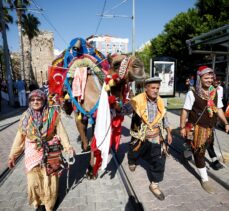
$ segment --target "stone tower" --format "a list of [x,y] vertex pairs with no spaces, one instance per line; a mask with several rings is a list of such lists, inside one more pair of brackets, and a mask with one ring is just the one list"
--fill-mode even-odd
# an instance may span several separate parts
[[52,32],[42,31],[41,31],[37,37],[33,38],[32,42],[31,43],[31,66],[30,63],[30,45],[27,36],[23,37],[24,46],[25,76],[26,82],[29,83],[34,78],[37,83],[41,86],[43,82],[47,80],[48,74],[48,67],[52,62],[54,58],[54,37]]

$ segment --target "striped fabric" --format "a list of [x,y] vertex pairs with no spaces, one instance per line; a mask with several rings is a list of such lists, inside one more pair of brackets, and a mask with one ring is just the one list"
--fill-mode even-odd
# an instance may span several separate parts
[[[38,121],[34,119],[34,113],[31,108],[27,109],[27,110],[23,115],[19,124],[19,129],[22,134],[27,136],[27,137],[30,141],[31,142],[36,142],[37,148],[41,148],[42,146],[42,139],[48,140],[52,139],[55,132],[55,127],[57,124],[59,120],[59,112],[57,108],[53,107],[47,108],[49,107],[45,107],[42,112],[42,122],[38,124]],[[41,124],[42,124],[42,128],[38,131],[38,127],[39,129]]]
[[194,135],[193,146],[191,146],[195,149],[202,148],[206,143],[211,136],[212,134],[212,128],[204,128],[198,125],[195,125],[194,128]]
[[76,68],[75,71],[74,78],[72,86],[73,94],[74,97],[78,97],[79,100],[83,100],[84,98],[84,92],[86,84],[87,78],[87,67],[79,67],[81,68]]
[[[148,118],[150,123],[153,122],[153,121],[157,115],[158,111],[157,100],[155,101],[151,101],[148,97],[147,100],[148,98],[147,102],[148,114]],[[166,113],[163,119],[164,128],[168,128],[169,127],[169,123]],[[157,127],[160,125],[158,124],[156,125],[154,126]]]
[[146,133],[145,139],[146,139],[151,142],[154,143],[158,143],[159,145],[160,141],[160,129],[161,128],[157,127],[152,129],[147,128]]
[[34,167],[41,163],[43,156],[43,151],[42,147],[39,151],[35,148],[37,148],[37,144],[36,142],[32,142],[27,138],[26,137],[25,144],[25,164],[26,172],[28,172]]

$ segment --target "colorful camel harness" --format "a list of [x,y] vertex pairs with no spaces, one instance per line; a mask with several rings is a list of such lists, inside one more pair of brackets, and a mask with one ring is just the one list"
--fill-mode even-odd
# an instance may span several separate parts
[[[74,59],[77,63],[77,65],[81,65],[79,66],[85,65],[89,67],[98,77],[99,79],[104,78],[104,82],[106,83],[106,88],[105,86],[106,91],[110,91],[110,87],[116,86],[122,81],[120,80],[125,80],[125,78],[129,64],[130,64],[130,57],[125,57],[122,61],[119,69],[117,73],[111,75],[107,75],[106,78],[102,72],[103,71],[98,71],[99,69],[91,59],[90,56],[85,56],[78,58]],[[94,123],[94,115],[98,107],[99,101],[98,99],[97,103],[94,106],[89,112],[85,111],[82,107],[73,96],[71,87],[68,81],[68,77],[66,77],[65,81],[65,85],[66,87],[71,100],[76,108],[75,112],[80,112],[78,113],[83,114],[84,118],[88,118],[89,119],[89,123],[92,124]],[[116,101],[120,106],[121,108],[124,100],[118,99],[109,92],[109,103],[112,104]],[[122,94],[125,96],[129,88],[125,87],[124,91]],[[72,75],[71,66],[70,69],[70,74],[68,75]],[[73,62],[69,63],[74,65]]]

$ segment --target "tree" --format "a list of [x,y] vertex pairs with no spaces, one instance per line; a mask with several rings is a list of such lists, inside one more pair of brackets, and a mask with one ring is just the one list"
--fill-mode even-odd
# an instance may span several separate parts
[[228,14],[229,8],[229,1],[227,0],[198,0],[195,4],[198,11],[199,16],[202,18],[202,23],[204,24],[205,28],[208,28],[208,31],[222,26],[226,24],[228,24],[229,18],[229,12]]
[[4,78],[4,73],[5,73],[3,65],[4,65],[3,58],[4,54],[3,50],[3,46],[0,46],[0,78]]
[[[206,59],[204,55],[189,55],[188,49],[185,41],[215,28],[217,28],[229,23],[229,0],[198,0],[195,8],[190,9],[184,13],[180,13],[165,25],[164,30],[155,38],[151,40],[151,45],[150,49],[151,53],[149,53],[147,48],[143,50],[142,54],[151,55],[152,57],[165,56],[169,56],[177,59],[178,71],[179,75],[184,69],[187,70],[187,65],[191,71],[195,69],[197,64],[202,62]],[[196,46],[198,50],[201,46]]]
[[[2,8],[3,12],[3,16],[5,24],[5,29],[8,30],[9,30],[9,26],[8,25],[9,23],[13,23],[13,18],[10,14],[9,16],[8,10],[4,7]],[[3,46],[0,46],[0,63],[1,77],[3,78],[4,75],[5,77],[5,71],[6,73],[5,69],[6,69],[3,61],[4,59],[3,60],[4,55]],[[0,32],[2,32],[2,24],[0,24]],[[7,45],[8,47],[8,44]]]
[[151,47],[151,43],[148,44],[146,44],[143,51],[136,51],[136,56],[139,57],[144,64],[145,70],[147,74],[148,72],[148,76],[150,72],[149,73],[150,69],[150,59],[152,58]]
[[40,23],[38,19],[38,18],[33,15],[29,13],[25,15],[24,13],[22,16],[22,33],[25,35],[27,35],[29,42],[29,55],[30,71],[30,77],[33,81],[35,79],[32,68],[32,39],[37,36],[38,36],[39,32],[39,31],[38,27]]
[[22,35],[22,29],[21,24],[22,18],[22,14],[25,14],[25,11],[28,6],[29,6],[30,2],[29,0],[6,0],[10,6],[11,8],[16,10],[17,17],[17,21],[19,37],[20,42],[21,58],[21,75],[22,79],[25,79],[24,62],[24,49]]
[[2,0],[0,0],[0,20],[2,32],[3,48],[4,52],[3,50],[4,59],[6,67],[7,81],[8,90],[9,98],[10,105],[14,105],[13,85],[12,82],[12,75],[10,65],[9,55],[8,44],[7,39],[5,26],[6,26],[5,22],[5,18],[3,16],[3,5]]
[[[3,7],[3,16],[5,23],[5,29],[8,30],[9,30],[8,22],[9,23],[13,23],[13,17],[10,15],[9,14],[7,9]],[[2,32],[2,27],[0,24],[0,32]]]

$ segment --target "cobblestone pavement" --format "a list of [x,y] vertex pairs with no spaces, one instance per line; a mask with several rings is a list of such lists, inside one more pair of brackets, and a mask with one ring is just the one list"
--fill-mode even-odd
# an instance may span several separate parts
[[[78,135],[73,118],[69,118],[63,117],[63,122],[65,126],[71,142],[75,149],[77,154],[75,164],[70,168],[69,179],[69,185],[70,189],[66,194],[66,187],[67,183],[65,171],[60,180],[60,193],[56,209],[65,211],[74,210],[84,211],[86,210],[90,211],[97,210],[111,210],[115,211],[126,210],[132,210],[131,207],[128,196],[120,177],[116,172],[116,167],[113,161],[109,162],[107,169],[107,171],[101,172],[97,180],[88,180],[84,177],[89,161],[89,154],[85,154],[79,155],[80,151],[80,143],[77,143],[77,139]],[[27,203],[26,184],[26,180],[24,166],[24,160],[21,159],[15,169],[8,176],[0,187],[0,210],[20,210],[24,211],[29,210],[34,210]]]
[[[226,173],[228,176],[229,170],[227,164],[223,170],[213,172],[209,166],[208,169],[214,173],[216,177],[210,178],[216,192],[215,194],[209,194],[202,190],[198,178],[194,165],[189,161],[185,160],[181,155],[172,150],[170,157],[167,158],[166,165],[165,176],[163,182],[159,185],[164,192],[166,197],[165,201],[158,201],[149,190],[149,182],[146,170],[147,166],[144,162],[140,161],[135,172],[130,172],[128,168],[126,154],[129,140],[130,140],[129,132],[130,118],[126,116],[123,128],[123,133],[120,148],[118,152],[118,158],[121,163],[136,194],[145,211],[152,210],[174,210],[178,211],[183,210],[229,210],[229,197],[228,190],[224,188],[220,182],[214,178],[222,179]],[[56,209],[65,211],[72,210],[94,210],[98,211],[107,210],[134,210],[132,207],[131,198],[127,194],[116,167],[113,161],[109,163],[106,171],[100,172],[97,180],[87,180],[84,175],[89,161],[89,154],[80,154],[80,145],[77,141],[78,134],[76,130],[74,120],[70,118],[63,117],[63,121],[68,133],[71,143],[76,149],[77,156],[75,164],[70,168],[69,183],[70,189],[66,194],[66,187],[67,183],[66,176],[66,171],[60,179],[60,194]],[[7,177],[0,187],[0,210],[34,210],[27,204],[26,181],[23,158],[21,159],[14,170]],[[1,135],[8,134],[6,139],[10,139],[16,134],[17,122],[9,127],[2,131]],[[229,148],[226,143],[227,135],[221,131],[217,131],[222,142],[224,152],[228,152]],[[179,124],[179,118],[176,114],[169,113],[169,120],[175,129]],[[174,148],[181,149],[182,144],[179,145],[179,137],[174,132]],[[5,158],[1,157],[1,163]]]
[[7,166],[7,159],[10,152],[11,147],[14,140],[15,135],[18,128],[18,123],[20,116],[21,115],[17,115],[0,121],[0,144],[1,142],[0,149],[0,175],[6,170]]
[[[130,140],[128,129],[130,124],[130,118],[127,117],[124,124],[122,142],[118,154],[119,159],[138,197],[139,201],[143,204],[144,210],[172,210],[176,211],[185,210],[185,211],[190,210],[229,210],[229,192],[217,182],[210,178],[216,193],[214,194],[208,194],[202,189],[198,179],[200,179],[195,170],[195,167],[186,160],[179,154],[172,150],[170,150],[171,154],[166,161],[166,167],[164,179],[160,184],[160,186],[166,197],[165,201],[160,201],[156,199],[149,189],[149,182],[147,174],[147,165],[141,160],[134,173],[128,169],[127,156],[128,143]],[[168,115],[174,129],[179,123],[178,117],[171,113]],[[227,172],[227,177],[229,174],[228,167],[225,167],[225,171]],[[219,177],[221,176],[222,169],[217,172]],[[173,136],[175,143],[177,138]]]
[[2,175],[7,169],[7,159],[17,130],[18,126],[18,122],[21,115],[25,108],[15,108],[8,105],[7,101],[3,100],[1,102],[0,122],[0,175]]

